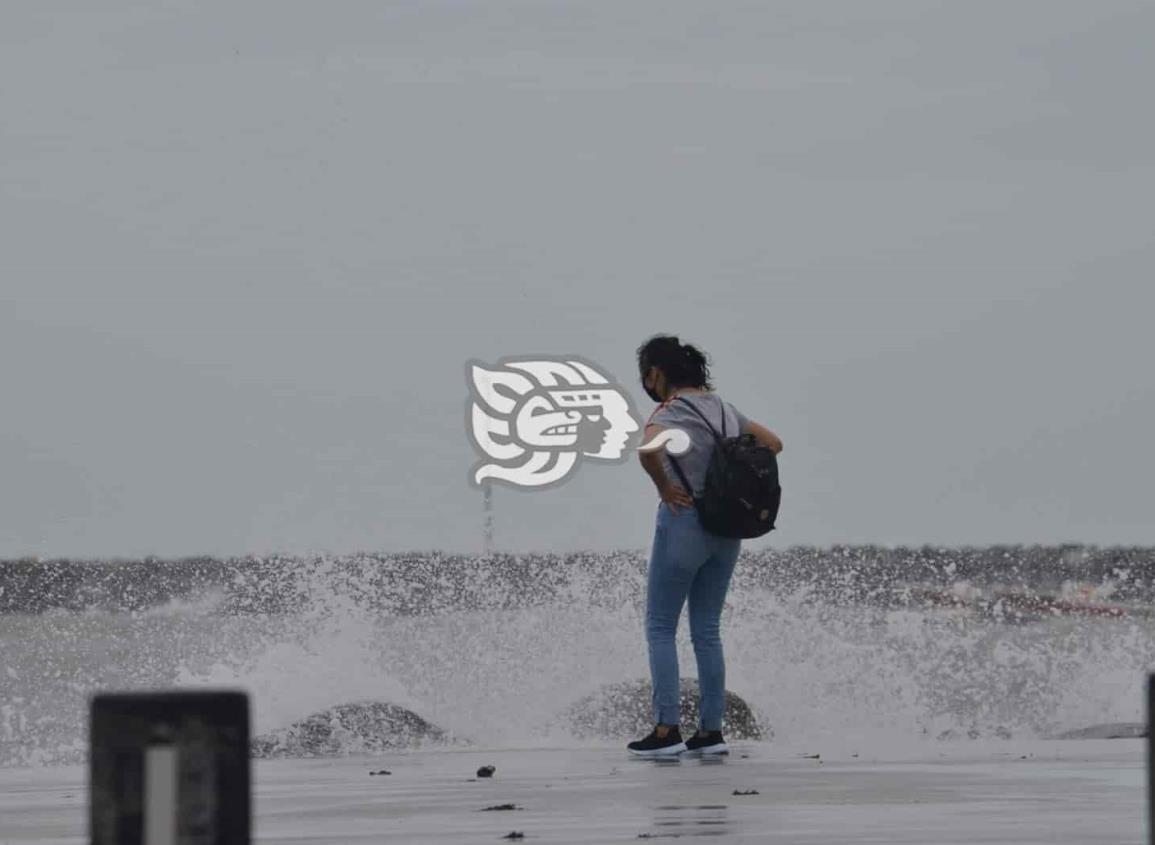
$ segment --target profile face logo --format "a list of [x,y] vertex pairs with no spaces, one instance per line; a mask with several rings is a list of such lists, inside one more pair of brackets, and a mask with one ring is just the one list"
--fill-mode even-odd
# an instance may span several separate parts
[[483,459],[470,470],[470,483],[478,487],[496,481],[523,488],[543,488],[561,483],[573,474],[584,458],[618,464],[629,457],[641,427],[627,392],[591,363],[576,356],[503,358],[494,366],[471,360],[465,367],[471,397],[467,405],[467,425],[473,444]]

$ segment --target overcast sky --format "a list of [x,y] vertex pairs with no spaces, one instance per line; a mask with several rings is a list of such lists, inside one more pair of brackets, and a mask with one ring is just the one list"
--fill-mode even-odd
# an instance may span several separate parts
[[[474,458],[463,422],[465,361],[528,353],[582,354],[629,384],[641,410],[651,408],[635,379],[634,348],[651,333],[676,332],[710,354],[719,392],[784,438],[781,529],[753,546],[847,542],[963,544],[1022,542],[1155,543],[1155,213],[1154,4],[1139,2],[560,3],[59,2],[12,0],[0,6],[0,556],[114,556],[481,548],[481,496],[465,482]],[[502,549],[644,548],[649,543],[656,497],[638,464],[584,465],[570,483],[544,492],[495,491],[496,539]]]

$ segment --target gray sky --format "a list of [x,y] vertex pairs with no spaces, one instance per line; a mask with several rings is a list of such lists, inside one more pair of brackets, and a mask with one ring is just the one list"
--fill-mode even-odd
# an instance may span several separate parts
[[[594,3],[162,2],[16,2],[0,6],[0,557],[479,548],[481,497],[464,480],[474,459],[463,425],[464,361],[535,352],[585,355],[629,383],[643,409],[632,352],[647,335],[668,330],[700,344],[711,356],[720,393],[783,436],[784,511],[769,544],[1062,542],[1155,543],[1155,378],[1155,222],[1155,116],[1150,106],[1155,6],[1148,2]],[[636,463],[586,466],[558,490],[495,493],[498,544],[514,550],[646,546],[656,497]]]

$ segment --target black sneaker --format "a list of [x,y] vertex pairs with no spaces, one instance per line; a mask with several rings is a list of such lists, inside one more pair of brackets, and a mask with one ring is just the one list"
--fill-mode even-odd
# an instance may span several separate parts
[[704,756],[709,755],[723,755],[729,753],[729,749],[725,742],[721,731],[699,732],[685,742],[687,752],[693,752]]
[[651,758],[676,756],[685,751],[687,746],[682,740],[679,727],[675,726],[670,728],[664,738],[658,738],[656,728],[646,738],[629,743],[627,747],[630,753],[636,756]]

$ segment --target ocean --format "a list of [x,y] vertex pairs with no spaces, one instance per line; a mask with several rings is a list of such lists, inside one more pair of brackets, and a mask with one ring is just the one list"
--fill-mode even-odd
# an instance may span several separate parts
[[[575,736],[566,715],[575,703],[610,686],[648,677],[642,622],[645,553],[450,555],[431,553],[124,561],[7,561],[0,568],[0,767],[20,767],[83,763],[88,700],[94,692],[183,686],[242,688],[251,695],[254,734],[265,734],[341,704],[381,701],[403,708],[440,730],[438,743],[448,747],[586,747],[635,737]],[[761,743],[895,749],[1049,738],[1098,725],[1143,722],[1143,683],[1155,652],[1155,550],[1070,547],[1009,547],[962,549],[845,548],[747,551],[739,562],[723,619],[729,689],[747,704],[761,728]],[[684,622],[679,635],[684,676],[696,675]],[[339,736],[337,754],[357,754],[371,737]]]

